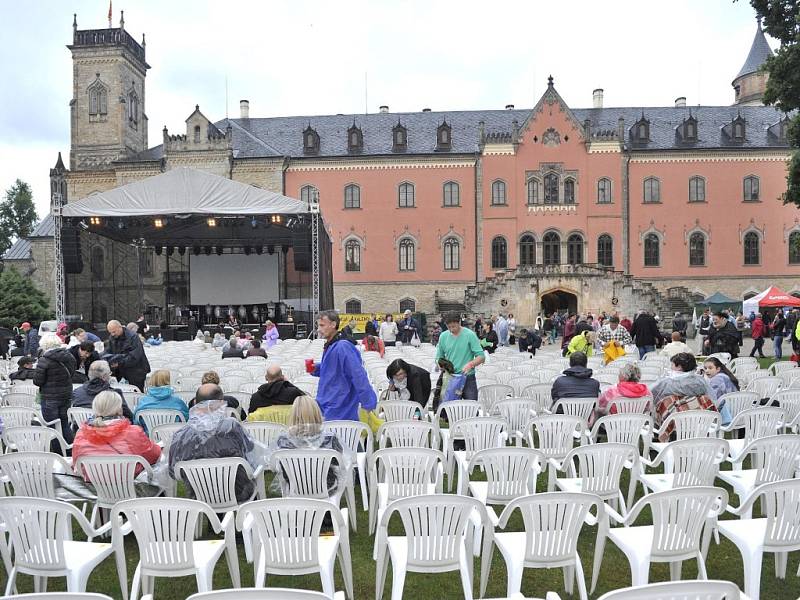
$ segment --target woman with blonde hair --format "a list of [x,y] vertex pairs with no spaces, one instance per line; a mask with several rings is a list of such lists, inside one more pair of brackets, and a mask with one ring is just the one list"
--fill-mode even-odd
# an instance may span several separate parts
[[582,332],[574,336],[568,344],[566,355],[569,356],[576,352],[582,352],[588,357],[593,355],[596,334],[592,331],[582,331]]
[[170,385],[171,381],[170,371],[165,369],[158,370],[151,374],[147,394],[140,399],[133,416],[133,422],[139,425],[141,413],[147,410],[158,409],[170,409],[179,411],[183,416],[184,421],[188,420],[189,416],[189,409],[186,402],[174,393],[174,388]]

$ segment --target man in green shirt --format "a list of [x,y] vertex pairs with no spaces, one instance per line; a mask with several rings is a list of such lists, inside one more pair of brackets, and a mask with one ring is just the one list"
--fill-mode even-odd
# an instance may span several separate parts
[[485,361],[485,357],[480,342],[477,336],[472,330],[462,327],[460,317],[457,313],[448,313],[445,318],[447,330],[440,335],[437,347],[436,361],[443,357],[451,362],[456,373],[462,373],[467,376],[462,395],[463,399],[478,400],[478,392],[474,368]]

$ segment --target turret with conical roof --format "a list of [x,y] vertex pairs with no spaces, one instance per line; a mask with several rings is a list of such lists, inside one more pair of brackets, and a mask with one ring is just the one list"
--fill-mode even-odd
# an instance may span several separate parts
[[735,93],[735,105],[763,105],[763,97],[767,82],[768,74],[760,69],[773,53],[767,41],[761,26],[761,22],[758,18],[756,32],[750,50],[744,63],[738,74],[732,83]]

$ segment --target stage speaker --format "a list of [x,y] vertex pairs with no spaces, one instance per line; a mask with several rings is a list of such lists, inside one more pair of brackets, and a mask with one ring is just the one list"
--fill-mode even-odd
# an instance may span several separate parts
[[62,249],[64,269],[66,274],[80,274],[83,270],[83,263],[80,237],[80,233],[77,228],[70,226],[64,226],[62,229]]
[[279,338],[283,340],[284,339],[294,339],[295,333],[295,323],[278,323],[277,326],[279,333]]
[[305,272],[310,271],[312,267],[311,252],[311,233],[309,229],[303,228],[292,232],[292,243],[294,259],[294,267],[296,271],[301,271]]

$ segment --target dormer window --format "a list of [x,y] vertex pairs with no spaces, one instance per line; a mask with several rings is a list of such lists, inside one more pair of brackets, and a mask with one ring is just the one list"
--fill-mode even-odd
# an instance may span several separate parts
[[303,138],[304,154],[318,154],[320,147],[320,139],[318,134],[310,125],[303,131]]
[[397,125],[393,129],[393,152],[405,152],[407,149],[407,131],[405,127],[398,121]]
[[687,119],[685,119],[682,125],[681,138],[686,142],[697,142],[697,121],[694,117],[690,115]]
[[789,120],[788,116],[783,118],[779,124],[779,137],[782,141],[786,141],[788,137]]
[[736,119],[733,120],[732,125],[731,131],[732,135],[732,139],[737,142],[745,142],[746,120],[739,115]]
[[451,150],[451,126],[444,121],[437,129],[437,150],[442,151]]
[[645,143],[649,142],[649,122],[644,116],[644,114],[642,114],[641,118],[634,124],[632,133],[635,142],[640,143]]
[[363,149],[363,137],[362,130],[354,123],[348,130],[348,152],[352,153],[361,152]]

